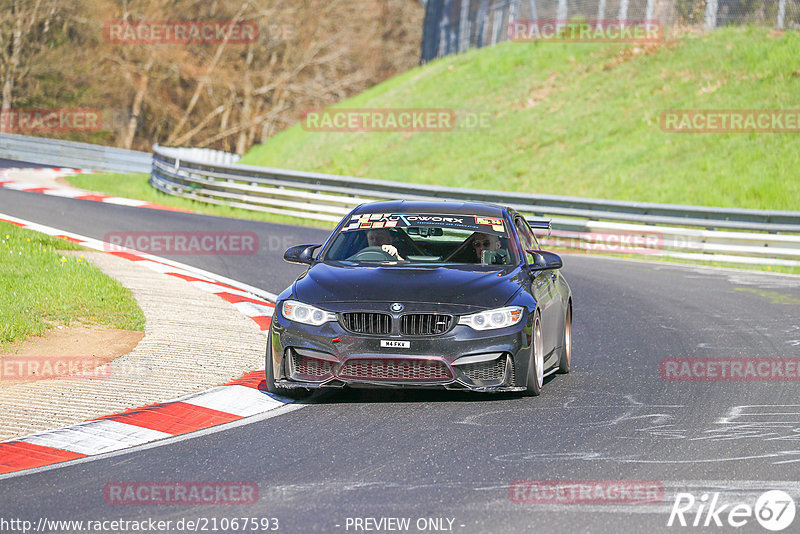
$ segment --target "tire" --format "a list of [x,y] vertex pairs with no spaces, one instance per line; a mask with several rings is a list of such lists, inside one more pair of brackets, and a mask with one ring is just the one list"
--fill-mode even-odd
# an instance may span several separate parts
[[572,313],[571,302],[567,309],[565,319],[564,336],[562,340],[562,349],[559,362],[559,368],[557,373],[562,374],[569,374],[571,364],[572,342],[571,330],[572,322]]
[[531,355],[531,359],[529,363],[527,375],[526,394],[530,396],[537,396],[541,394],[543,382],[544,351],[540,316],[537,314],[534,320],[533,335]]
[[275,385],[271,341],[271,334],[268,332],[268,339],[265,357],[265,366],[266,388],[269,393],[281,395],[284,388],[279,388]]
[[306,388],[286,388],[280,387],[275,384],[275,378],[273,364],[271,341],[271,335],[268,335],[268,339],[265,360],[265,366],[266,388],[269,393],[292,399],[301,399],[309,396],[314,392]]

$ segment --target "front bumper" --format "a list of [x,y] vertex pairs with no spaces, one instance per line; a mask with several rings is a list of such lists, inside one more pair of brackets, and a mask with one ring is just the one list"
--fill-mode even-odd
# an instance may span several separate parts
[[525,390],[525,379],[530,359],[531,336],[530,313],[518,325],[498,330],[477,331],[465,325],[456,325],[444,334],[425,336],[354,334],[333,320],[318,327],[306,325],[285,319],[277,308],[272,320],[270,350],[276,385],[285,388],[340,388],[344,386],[358,387],[423,388],[502,392]]

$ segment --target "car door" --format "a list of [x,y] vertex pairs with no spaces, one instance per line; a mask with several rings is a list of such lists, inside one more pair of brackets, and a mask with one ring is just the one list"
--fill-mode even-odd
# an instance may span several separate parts
[[[561,319],[560,301],[556,286],[557,276],[557,270],[545,270],[532,273],[531,290],[541,310],[542,324],[542,336],[544,345],[545,361],[545,370],[555,364],[554,359],[558,356],[555,350],[560,343],[563,317]],[[525,256],[526,265],[533,265],[534,261],[532,254],[528,253],[529,250],[539,250],[539,245],[530,227],[523,217],[517,215],[514,221]]]

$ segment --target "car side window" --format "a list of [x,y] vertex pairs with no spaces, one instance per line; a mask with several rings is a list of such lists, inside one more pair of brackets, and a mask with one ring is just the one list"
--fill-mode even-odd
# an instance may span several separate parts
[[524,256],[528,265],[532,265],[534,262],[533,256],[526,251],[531,250],[539,250],[539,245],[534,234],[525,220],[521,217],[517,217],[515,220],[515,225],[519,235],[521,244],[524,250]]

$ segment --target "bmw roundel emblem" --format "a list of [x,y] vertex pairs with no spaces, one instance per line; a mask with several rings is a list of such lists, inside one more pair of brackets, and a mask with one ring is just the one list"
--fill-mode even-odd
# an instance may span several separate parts
[[404,305],[401,304],[396,302],[391,305],[390,308],[392,312],[398,313],[404,310]]

